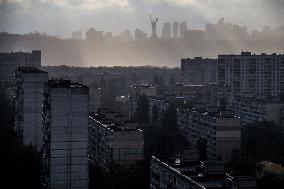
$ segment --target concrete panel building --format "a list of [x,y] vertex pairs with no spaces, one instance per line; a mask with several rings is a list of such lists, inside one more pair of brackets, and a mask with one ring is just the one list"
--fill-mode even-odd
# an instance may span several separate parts
[[136,162],[144,159],[144,141],[143,134],[142,130],[137,128],[137,123],[129,122],[121,120],[117,116],[113,116],[109,113],[105,114],[95,115],[89,117],[90,137],[90,156],[91,162],[99,164],[99,166],[108,168],[107,167],[113,164],[118,165],[124,167],[128,167],[136,163]]
[[38,68],[41,66],[41,51],[32,51],[31,53],[29,52],[18,52],[4,53],[0,53],[0,82],[13,82],[14,78],[14,74],[16,69],[20,66],[28,66]]
[[217,161],[195,162],[181,162],[179,158],[171,160],[172,159],[161,160],[155,157],[152,157],[151,165],[150,170],[150,189],[167,189],[171,188],[176,189],[217,189],[256,189],[257,187],[256,178],[252,176],[238,176],[234,177],[225,172],[225,163]]
[[89,176],[88,175],[88,136],[89,92],[89,88],[78,83],[74,83],[68,80],[49,80],[45,90],[45,99],[43,112],[44,134],[43,159],[43,164],[44,168],[43,172],[44,176],[44,184],[45,188],[56,189],[88,189]]
[[42,108],[44,97],[43,92],[44,88],[44,84],[48,81],[48,73],[33,67],[19,67],[15,73],[16,88],[15,97],[15,125],[17,133],[21,141],[26,145],[32,144],[39,151],[41,150],[43,142],[43,135],[42,126],[43,128],[42,119]]
[[201,57],[196,57],[193,59],[190,58],[186,59],[181,59],[182,82],[187,85],[200,85],[216,83],[217,78],[218,62],[216,59],[205,59]]
[[267,121],[271,121],[275,123],[275,124],[282,125],[284,120],[283,119],[283,115],[282,111],[284,110],[284,103],[278,100],[273,100],[272,98],[268,97],[263,99],[259,98],[249,97],[246,98],[244,97],[240,98],[234,98],[231,103],[230,108],[235,112],[237,116],[241,118],[242,125],[252,124],[256,122]]
[[249,97],[257,95],[276,96],[284,92],[284,55],[277,54],[273,54],[269,55],[263,53],[259,55],[253,54],[250,52],[243,52],[239,55],[218,55],[218,84],[227,86],[231,87],[231,95],[240,96],[244,96]]
[[184,109],[182,108],[177,110],[177,123],[180,130],[183,135],[184,135],[191,145],[193,150],[196,150],[199,154],[199,158],[202,160],[220,160],[226,162],[232,159],[234,153],[238,153],[240,151],[241,139],[241,133],[240,120],[238,117],[234,116],[233,112],[227,111],[228,112],[215,111],[209,112],[209,111],[193,109]]

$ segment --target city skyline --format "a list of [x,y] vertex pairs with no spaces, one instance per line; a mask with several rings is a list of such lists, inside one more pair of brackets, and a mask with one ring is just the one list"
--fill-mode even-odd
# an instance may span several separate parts
[[[265,26],[276,27],[284,25],[281,15],[283,14],[284,3],[280,0],[273,0],[268,2],[263,0],[259,1],[253,0],[246,1],[242,0],[236,2],[231,0],[227,1],[207,0],[198,1],[194,0],[180,0],[176,1],[168,0],[147,0],[143,1],[129,0],[110,0],[106,1],[96,0],[71,1],[65,0],[55,1],[43,0],[0,0],[0,22],[1,30],[6,32],[23,34],[37,31],[59,36],[65,38],[70,37],[71,32],[79,30],[85,31],[92,26],[99,30],[112,31],[115,35],[127,29],[133,31],[137,28],[141,29],[149,34],[151,30],[148,17],[151,12],[154,17],[159,17],[159,22],[157,28],[157,33],[160,34],[162,30],[162,24],[165,22],[172,22],[177,21],[181,22],[186,21],[189,28],[196,29],[201,29],[205,28],[206,23],[214,23],[224,16],[230,22],[247,27],[250,31],[254,29],[260,29]],[[120,19],[120,25],[116,24],[116,19]]]

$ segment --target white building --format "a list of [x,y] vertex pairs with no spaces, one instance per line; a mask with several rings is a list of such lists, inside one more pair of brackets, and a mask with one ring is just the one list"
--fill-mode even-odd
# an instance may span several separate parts
[[20,66],[29,66],[33,67],[38,68],[41,66],[41,51],[32,51],[31,53],[27,52],[18,52],[4,53],[0,53],[0,82],[12,82],[14,79],[14,74],[16,69]]
[[48,82],[48,73],[38,69],[31,67],[20,67],[15,71],[16,79],[15,77],[16,83],[15,110],[15,124],[16,130],[21,141],[23,141],[23,144],[27,145],[31,144],[36,147],[37,150],[40,151],[43,143],[42,120],[42,108],[44,97],[43,93],[44,87],[44,83]]
[[192,150],[196,150],[199,154],[199,158],[202,160],[219,160],[227,162],[227,161],[231,160],[234,154],[240,152],[241,131],[240,124],[240,119],[234,116],[232,112],[221,112],[217,111],[213,112],[207,112],[203,110],[185,109],[178,109],[177,114],[177,124],[181,132],[186,138],[192,146]]
[[130,122],[119,120],[114,120],[119,118],[111,116],[110,111],[107,116],[103,115],[97,115],[89,117],[90,134],[90,158],[92,163],[98,163],[102,167],[107,167],[114,164],[124,167],[128,167],[136,163],[136,162],[144,159],[144,141],[143,134],[142,130],[137,128],[137,123]]
[[89,88],[78,83],[73,83],[68,80],[50,80],[46,88],[45,93],[46,97],[43,112],[44,134],[43,159],[44,171],[44,184],[46,188],[55,189],[79,189],[88,189],[88,124]]
[[238,96],[252,96],[256,95],[277,96],[284,92],[284,55],[273,54],[269,55],[264,54],[258,55],[252,54],[249,52],[243,52],[239,55],[218,55],[218,84],[227,86],[231,87],[231,94]]

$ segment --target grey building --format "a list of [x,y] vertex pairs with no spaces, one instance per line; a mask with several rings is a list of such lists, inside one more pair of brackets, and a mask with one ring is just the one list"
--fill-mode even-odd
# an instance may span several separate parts
[[218,61],[215,59],[205,59],[201,57],[196,57],[193,59],[189,58],[185,59],[181,59],[181,72],[182,81],[184,84],[191,85],[200,85],[216,83],[217,81]]
[[114,164],[124,167],[128,167],[136,163],[136,162],[144,159],[144,141],[143,134],[142,130],[137,128],[137,123],[125,121],[124,117],[119,116],[116,112],[106,111],[105,112],[95,115],[89,117],[90,137],[90,159],[92,163],[96,163],[100,166],[106,168]]
[[56,189],[73,189],[78,188],[83,189],[87,189],[89,180],[88,171],[88,116],[89,112],[88,108],[89,104],[89,88],[78,83],[74,83],[68,80],[49,80],[45,90],[45,98],[43,112],[44,135],[43,156],[43,183],[45,188]]
[[150,189],[214,189],[253,189],[257,189],[256,182],[256,178],[252,176],[242,176],[234,177],[226,173],[225,168],[225,163],[217,161],[195,162],[184,162],[180,161],[180,158],[173,158],[162,160],[152,156],[150,171]]
[[248,97],[258,95],[273,96],[277,96],[284,92],[284,55],[277,54],[273,54],[269,55],[265,54],[257,55],[250,52],[243,52],[239,55],[218,55],[218,84],[229,86],[231,89],[231,95],[238,96],[246,96]]
[[15,73],[15,81],[16,86],[15,97],[15,125],[17,133],[24,145],[32,144],[40,152],[42,145],[43,141],[42,122],[42,108],[44,97],[43,92],[44,88],[44,84],[48,81],[48,73],[33,67],[19,67]]
[[163,23],[162,34],[163,35],[161,35],[163,39],[170,39],[171,37],[171,24],[167,22],[168,23]]
[[240,119],[234,115],[232,111],[221,111],[215,110],[195,109],[189,109],[179,108],[177,112],[177,124],[181,132],[189,142],[193,150],[199,153],[199,158],[202,160],[220,160],[226,162],[231,160],[235,154],[239,153],[240,149],[241,141],[241,126]]
[[28,52],[18,52],[4,53],[0,53],[0,82],[12,82],[14,79],[14,74],[16,69],[20,66],[28,66],[38,68],[41,66],[41,51],[35,51],[35,50],[30,53]]

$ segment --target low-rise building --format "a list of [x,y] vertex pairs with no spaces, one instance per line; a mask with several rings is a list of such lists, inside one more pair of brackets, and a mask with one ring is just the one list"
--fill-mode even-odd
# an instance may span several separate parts
[[271,121],[279,125],[283,124],[283,115],[284,103],[280,101],[279,100],[279,99],[274,100],[270,97],[262,99],[258,98],[251,97],[247,98],[244,97],[240,98],[234,98],[231,103],[231,107],[230,107],[236,114],[236,115],[240,117],[243,125],[251,124],[256,122],[267,121]]
[[221,160],[226,162],[232,159],[234,153],[238,153],[240,149],[241,133],[241,127],[240,119],[234,115],[231,111],[222,112],[217,110],[210,111],[203,109],[187,109],[181,108],[177,110],[177,125],[181,132],[185,137],[191,145],[193,150],[199,151],[199,158],[202,160]]
[[89,137],[90,141],[89,147],[90,151],[90,159],[92,163],[96,163],[103,167],[107,167],[114,164],[124,167],[128,167],[136,163],[136,162],[144,159],[144,141],[143,134],[142,130],[137,128],[137,123],[125,121],[124,118],[120,119],[116,116],[110,116],[116,114],[110,113],[108,115],[104,111],[104,115],[100,114],[92,115],[89,118],[89,127],[90,133]]
[[170,189],[168,188],[177,189],[219,189],[256,189],[256,178],[251,176],[241,177],[237,176],[233,177],[226,173],[225,168],[225,163],[216,161],[198,162],[189,162],[185,163],[178,161],[180,160],[175,158],[173,162],[167,160],[163,161],[152,156],[150,178],[150,189]]

